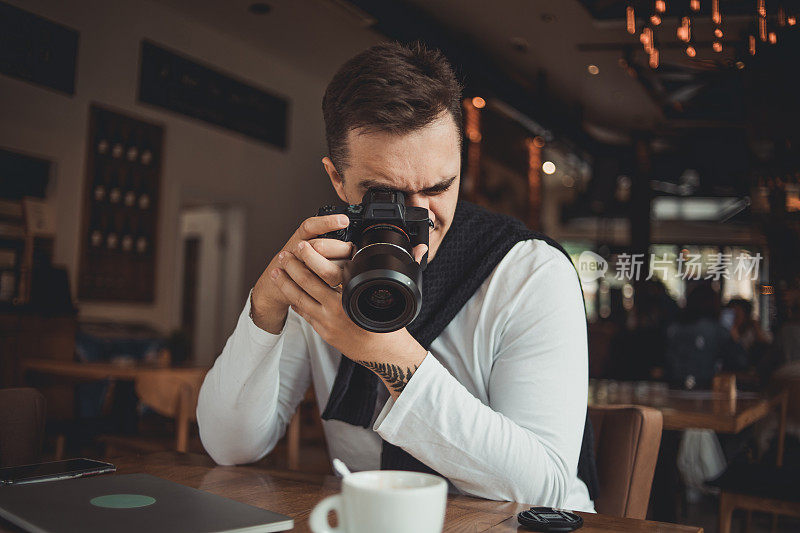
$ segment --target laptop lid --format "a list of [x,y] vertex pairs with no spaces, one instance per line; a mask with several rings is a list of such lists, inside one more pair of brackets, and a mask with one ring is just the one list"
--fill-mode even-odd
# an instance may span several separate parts
[[112,475],[23,485],[0,486],[0,516],[27,531],[39,533],[89,533],[113,531],[120,533],[214,532],[218,533],[269,532],[284,531],[293,528],[293,520],[289,517],[145,474]]

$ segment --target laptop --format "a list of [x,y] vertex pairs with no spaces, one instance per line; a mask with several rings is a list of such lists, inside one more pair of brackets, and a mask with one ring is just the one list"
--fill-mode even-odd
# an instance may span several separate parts
[[293,520],[286,516],[178,484],[146,474],[127,474],[102,476],[31,484],[0,486],[0,517],[30,532],[43,533],[96,533],[110,531],[121,533],[133,532],[140,533],[195,532],[199,533],[270,532],[284,531],[294,528]]

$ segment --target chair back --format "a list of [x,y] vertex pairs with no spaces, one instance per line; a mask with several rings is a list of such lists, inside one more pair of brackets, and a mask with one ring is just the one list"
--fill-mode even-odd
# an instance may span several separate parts
[[595,449],[599,486],[598,496],[594,503],[598,513],[628,518],[644,519],[646,517],[652,482],[660,444],[662,429],[662,416],[660,411],[651,408],[636,406],[589,407],[589,416],[593,425]]
[[796,361],[788,364],[777,370],[772,379],[774,387],[778,390],[783,390],[787,392],[787,426],[792,433],[797,433],[800,428],[800,361]]
[[0,390],[0,467],[14,466],[35,463],[39,461],[44,434],[45,424],[45,399],[41,393],[32,388],[9,388]]

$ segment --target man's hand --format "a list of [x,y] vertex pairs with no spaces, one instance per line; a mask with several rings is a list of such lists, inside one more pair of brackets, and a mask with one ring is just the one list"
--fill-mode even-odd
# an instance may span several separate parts
[[[327,258],[324,252],[330,240],[315,239],[311,241],[299,240],[293,249],[285,249],[277,258],[277,266],[269,271],[270,279],[279,289],[283,297],[300,316],[304,318],[325,341],[346,356],[370,369],[382,379],[393,396],[398,397],[428,352],[408,332],[405,328],[391,333],[375,333],[364,330],[351,321],[342,307],[342,295],[335,287],[342,282],[342,266]],[[414,249],[415,257],[421,258],[427,248],[422,245]],[[323,241],[322,246],[316,241]]]
[[[349,259],[353,252],[353,243],[330,239],[320,239],[315,237],[322,234],[347,227],[349,220],[346,215],[328,215],[309,218],[303,221],[283,248],[281,253],[294,250],[299,242],[311,241],[315,249],[329,263],[322,272],[333,287],[341,282],[341,269],[334,270],[335,264],[331,260]],[[253,289],[251,309],[255,324],[267,332],[278,334],[283,328],[290,301],[279,288],[274,279],[268,274],[280,265],[278,253],[270,262]]]

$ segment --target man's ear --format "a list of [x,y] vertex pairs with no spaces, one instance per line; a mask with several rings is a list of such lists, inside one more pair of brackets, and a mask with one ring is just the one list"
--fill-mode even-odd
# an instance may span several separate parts
[[330,158],[326,156],[322,159],[322,163],[339,198],[346,203],[349,203],[344,188],[344,181],[341,175],[339,174]]

